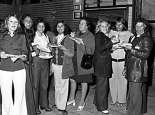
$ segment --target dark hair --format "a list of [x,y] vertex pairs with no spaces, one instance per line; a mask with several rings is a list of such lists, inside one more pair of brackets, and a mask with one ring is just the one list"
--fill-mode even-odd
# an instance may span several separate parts
[[31,15],[29,14],[24,14],[21,18],[20,22],[22,27],[24,27],[24,24],[23,24],[26,17],[28,17],[32,20],[32,24],[33,24],[33,20]]
[[82,17],[81,19],[80,17],[79,24],[81,20],[85,20],[89,31],[91,30],[91,24],[88,18],[84,17]]
[[48,32],[47,31],[47,21],[46,23],[43,17],[38,17],[35,22],[34,25],[34,30],[37,31],[37,27],[39,23],[43,23],[45,27],[44,33]]
[[53,31],[55,35],[58,35],[57,26],[60,22],[61,23],[64,25],[64,35],[70,34],[72,30],[71,29],[62,19],[61,21],[57,21],[56,25],[54,26],[54,30]]
[[123,28],[122,31],[124,31],[128,30],[128,23],[124,18],[120,17],[119,17],[116,19],[116,23],[119,22],[123,24]]

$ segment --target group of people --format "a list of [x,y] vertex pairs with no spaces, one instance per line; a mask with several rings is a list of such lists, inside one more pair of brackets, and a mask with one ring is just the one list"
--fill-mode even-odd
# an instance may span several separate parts
[[[127,103],[127,115],[142,115],[143,96],[144,92],[142,88],[147,81],[147,62],[152,46],[152,42],[147,27],[148,26],[145,20],[139,19],[135,24],[135,32],[133,33],[129,32],[128,30],[126,21],[122,18],[118,18],[115,26],[115,30],[110,29],[110,23],[103,19],[98,20],[96,27],[96,33],[92,33],[90,30],[90,22],[85,18],[81,18],[79,21],[78,32],[72,32],[68,25],[63,21],[58,21],[53,31],[47,31],[47,25],[43,18],[39,18],[34,22],[30,15],[24,15],[20,21],[14,14],[6,18],[4,26],[5,30],[0,33],[0,84],[2,96],[2,115],[32,115],[41,114],[40,110],[44,110],[48,112],[53,110],[49,103],[48,92],[50,70],[52,70],[54,76],[55,98],[55,104],[59,114],[62,115],[67,115],[66,106],[71,105],[75,106],[78,103],[75,101],[76,95],[77,83],[80,83],[82,91],[80,101],[79,100],[77,111],[82,111],[86,104],[86,100],[88,89],[88,84],[93,81],[92,75],[95,76],[96,87],[95,88],[94,103],[98,111],[104,114],[109,114],[108,107],[108,94],[110,89],[112,100],[112,105],[117,103],[121,105]],[[84,54],[93,54],[93,67],[86,69],[80,66]]]

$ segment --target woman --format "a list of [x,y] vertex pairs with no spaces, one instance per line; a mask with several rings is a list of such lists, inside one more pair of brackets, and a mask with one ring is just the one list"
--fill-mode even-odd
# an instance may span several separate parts
[[[19,23],[19,21],[16,16],[12,15],[11,14],[5,21],[7,31],[3,33],[1,33],[0,38],[0,55],[1,59],[0,66],[0,84],[2,96],[2,115],[27,115],[27,111],[25,95],[25,89],[26,77],[26,73],[25,66],[23,61],[25,61],[27,56],[26,57],[27,53],[26,40],[24,35],[19,33],[18,30],[20,26]],[[14,94],[12,97],[12,88],[14,88]]]
[[68,105],[73,104],[75,107],[75,94],[77,83],[81,83],[82,87],[82,93],[80,101],[78,106],[77,111],[82,111],[85,105],[86,96],[88,88],[88,83],[91,82],[92,82],[92,74],[94,73],[94,69],[92,68],[87,70],[82,68],[81,65],[82,56],[87,52],[89,54],[93,54],[94,52],[95,46],[95,42],[94,35],[88,30],[89,28],[89,23],[86,18],[85,20],[84,18],[80,20],[79,25],[79,32],[76,33],[75,37],[79,38],[83,41],[81,43],[75,44],[75,51],[74,63],[74,67],[76,75],[72,77],[71,76],[70,82],[71,84],[70,89],[71,87],[70,94],[70,98],[67,104]]
[[74,71],[73,67],[72,58],[74,55],[74,43],[69,37],[70,31],[69,31],[67,26],[63,21],[59,21],[56,25],[55,34],[56,36],[53,42],[58,47],[54,48],[54,56],[53,60],[52,67],[54,73],[55,89],[55,102],[57,107],[60,114],[61,115],[67,115],[66,108],[67,101],[68,97],[69,77],[73,76],[74,75]]
[[147,32],[147,26],[148,28],[146,21],[143,19],[138,19],[135,26],[136,34],[135,32],[135,37],[129,40],[130,45],[126,45],[124,46],[127,51],[126,66],[126,74],[129,85],[129,90],[128,95],[129,99],[127,105],[128,106],[127,115],[141,115],[143,114],[142,108],[143,100],[142,102],[143,92],[144,94],[143,90],[142,92],[143,84],[147,82],[147,73],[148,69],[147,60],[149,56],[152,47],[152,43],[153,43],[150,37]]
[[110,91],[112,99],[112,104],[116,104],[116,103],[121,106],[124,106],[122,105],[126,104],[126,100],[127,86],[127,81],[123,73],[125,61],[125,53],[124,48],[120,46],[123,42],[127,43],[128,42],[130,37],[134,35],[131,32],[127,31],[127,23],[123,18],[119,17],[116,21],[116,31],[113,31],[114,36],[118,37],[119,41],[120,42],[114,45],[113,46],[113,50],[111,54],[112,56],[112,65],[113,71],[112,78],[109,79],[110,87]]
[[110,30],[109,31],[110,24],[106,21],[104,20],[100,20],[100,22],[98,22],[99,26],[99,31],[96,33],[95,38],[95,44],[94,61],[94,73],[96,77],[96,87],[95,92],[94,103],[96,106],[98,111],[104,114],[108,114],[109,113],[108,108],[108,96],[109,86],[108,82],[110,76],[111,78],[112,70],[111,52],[112,47],[113,43],[113,42],[117,42],[117,40],[109,38],[109,34]]
[[50,51],[51,53],[51,49],[48,47],[50,43],[49,40],[49,38],[45,32],[46,27],[43,19],[39,18],[37,21],[35,28],[36,29],[35,33],[34,42],[32,43],[34,50],[34,52],[32,52],[33,60],[33,79],[34,97],[35,99],[36,113],[39,114],[42,112],[39,109],[39,105],[41,110],[44,110],[48,112],[52,111],[52,108],[49,107],[48,92],[47,92],[49,80],[49,69],[50,65],[49,64],[50,60],[48,60],[52,57]]
[[33,93],[32,82],[32,57],[31,53],[32,51],[32,47],[31,43],[33,42],[34,36],[33,23],[32,19],[30,15],[25,15],[23,16],[21,22],[22,20],[21,25],[23,34],[25,34],[26,40],[26,44],[28,51],[28,57],[25,65],[27,77],[26,82],[27,86],[26,84],[26,93],[27,91],[26,95],[27,103],[28,115],[34,115],[36,114],[35,111],[34,97]]

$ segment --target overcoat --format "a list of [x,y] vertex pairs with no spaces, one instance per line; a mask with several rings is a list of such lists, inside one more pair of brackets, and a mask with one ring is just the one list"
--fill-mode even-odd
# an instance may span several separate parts
[[94,66],[95,76],[102,77],[110,77],[112,73],[112,66],[111,53],[112,43],[109,37],[108,37],[102,32],[98,32],[95,36],[95,45],[94,60]]

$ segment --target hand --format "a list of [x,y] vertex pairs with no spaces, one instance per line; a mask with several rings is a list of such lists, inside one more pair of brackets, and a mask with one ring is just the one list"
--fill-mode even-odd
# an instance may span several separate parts
[[36,51],[38,49],[37,46],[37,45],[33,45],[32,47],[34,48],[32,49]]
[[74,39],[76,43],[84,45],[84,43],[82,39],[81,38],[77,38],[75,39]]
[[3,58],[8,58],[7,54],[4,52],[0,52],[0,57]]
[[71,32],[70,36],[73,37],[75,37],[75,32]]
[[120,42],[119,37],[117,36],[112,36],[111,39],[112,43],[115,44]]
[[25,55],[21,55],[18,57],[24,61],[28,60],[27,59],[27,56]]
[[60,45],[57,47],[64,51],[66,51],[68,49],[62,45]]
[[39,55],[40,51],[41,50],[37,49],[35,51],[36,55]]
[[50,46],[52,46],[49,42],[47,45],[47,48],[51,49],[49,50],[51,51],[54,49]]
[[125,66],[122,72],[122,75],[125,76],[126,76],[126,68]]
[[123,47],[127,50],[131,50],[132,48],[132,46],[131,45],[127,45]]

